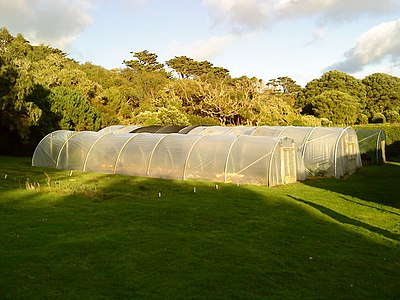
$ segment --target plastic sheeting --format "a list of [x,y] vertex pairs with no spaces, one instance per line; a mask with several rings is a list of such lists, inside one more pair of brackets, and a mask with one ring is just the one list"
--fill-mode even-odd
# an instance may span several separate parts
[[362,166],[358,141],[356,133],[354,129],[350,127],[345,128],[327,127],[307,127],[285,126],[270,126],[248,127],[243,126],[233,127],[211,126],[212,127],[200,126],[187,133],[198,135],[247,135],[254,136],[289,137],[295,141],[299,155],[298,164],[298,178],[300,179],[306,175],[301,173],[304,168],[301,165],[303,162],[307,172],[307,176],[314,176],[341,177],[347,174],[350,174]]
[[106,133],[110,132],[119,133],[180,133],[185,134],[190,131],[197,126],[179,126],[175,125],[167,126],[160,126],[156,125],[150,126],[128,125],[112,125],[99,130],[100,133]]
[[102,134],[113,132],[114,133],[129,133],[141,128],[142,128],[142,126],[134,125],[112,125],[99,130],[98,132]]
[[69,131],[65,130],[60,130],[51,133],[46,136],[40,143],[40,147],[36,147],[35,151],[33,155],[32,164],[33,166],[38,165],[42,165],[51,168],[56,168],[59,157],[60,152],[65,143],[69,138],[78,133],[78,132]]
[[384,130],[380,129],[356,129],[357,136],[358,138],[361,156],[364,161],[369,163],[376,164],[381,164],[386,162],[385,149],[386,140],[386,136]]
[[223,182],[245,183],[271,186],[295,182],[297,178],[297,168],[295,143],[292,139],[261,136],[239,135],[227,135],[223,136],[203,135],[132,133],[125,134],[114,132],[121,128],[113,128],[116,130],[105,130],[98,132],[85,132],[56,131],[44,137],[35,150],[32,160],[34,166],[108,173],[113,173],[160,178],[181,179],[202,179]]

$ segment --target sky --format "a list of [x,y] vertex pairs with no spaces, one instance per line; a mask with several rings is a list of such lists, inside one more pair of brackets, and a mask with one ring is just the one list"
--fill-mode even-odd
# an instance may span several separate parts
[[303,86],[330,70],[339,70],[361,79],[370,74],[381,72],[400,77],[400,0],[394,0],[0,0],[0,27],[5,27],[14,35],[20,33],[33,45],[44,44],[61,49],[70,57],[81,63],[89,62],[110,69],[124,67],[123,61],[133,59],[132,53],[147,50],[158,55],[158,61],[162,63],[177,56],[184,55],[199,61],[206,60],[216,66],[228,69],[232,77],[254,76],[265,81],[283,76],[290,77]]

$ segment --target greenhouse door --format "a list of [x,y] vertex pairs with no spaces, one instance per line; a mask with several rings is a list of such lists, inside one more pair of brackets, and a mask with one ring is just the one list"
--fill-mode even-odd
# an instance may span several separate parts
[[283,185],[284,184],[297,182],[296,161],[296,155],[295,148],[293,147],[282,147],[281,150],[281,173]]
[[386,163],[386,159],[385,148],[385,140],[383,140],[381,141],[381,145],[382,159],[383,163]]

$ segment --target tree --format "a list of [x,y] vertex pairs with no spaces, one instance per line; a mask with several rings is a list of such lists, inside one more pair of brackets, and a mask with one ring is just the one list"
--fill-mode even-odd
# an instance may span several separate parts
[[295,80],[294,80],[289,77],[285,76],[283,77],[279,77],[276,79],[270,79],[267,85],[275,94],[281,97],[283,101],[287,102],[289,105],[294,106],[296,101],[296,98],[301,90],[301,86],[296,83]]
[[213,67],[212,70],[211,74],[216,78],[219,79],[223,79],[228,78],[230,77],[229,72],[229,70],[225,68],[221,67]]
[[104,90],[111,87],[120,86],[129,82],[119,73],[119,70],[108,70],[100,66],[98,66],[88,62],[87,62],[79,66],[79,69],[83,71],[86,75],[88,79],[101,85]]
[[374,113],[373,117],[372,115],[371,123],[384,123],[386,122],[386,118],[384,114],[380,113]]
[[2,146],[0,149],[0,154],[9,154],[6,149],[10,150],[14,148],[15,144],[20,140],[19,134],[15,132],[13,121],[14,117],[11,92],[15,85],[18,77],[18,73],[14,67],[10,65],[5,63],[0,55],[0,142]]
[[101,85],[89,79],[85,72],[80,69],[77,63],[66,58],[61,54],[55,53],[51,53],[41,60],[32,62],[32,68],[31,72],[35,81],[49,88],[60,86],[67,87],[83,95],[89,100],[96,98],[100,98],[102,91]]
[[218,119],[221,125],[234,124],[239,124],[241,120],[237,118],[242,107],[243,103],[237,97],[232,97],[228,89],[223,80],[219,80],[212,83],[196,80],[197,87],[200,94],[201,100],[198,104],[198,108],[200,112],[206,116]]
[[166,62],[167,66],[174,70],[178,75],[181,79],[188,78],[192,76],[195,63],[196,62],[192,59],[185,56],[180,56],[174,58],[167,61]]
[[33,48],[25,38],[20,34],[15,37],[12,36],[6,28],[0,28],[0,55],[5,62],[9,63],[14,61],[17,59],[25,58],[32,49]]
[[4,95],[0,98],[0,104],[1,126],[13,131],[23,139],[27,139],[29,135],[29,127],[37,125],[42,113],[40,109],[30,95],[34,92],[36,86],[30,73],[30,65],[28,61],[21,59],[18,61],[19,65],[18,67],[11,64],[7,65],[0,63],[0,73],[2,73],[0,80],[1,85],[5,85]]
[[[136,110],[139,109],[140,104],[139,93],[143,95],[144,91],[142,92],[138,92],[140,88],[136,83],[137,81],[133,72],[131,69],[127,68],[123,70],[119,69],[108,70],[100,66],[94,65],[90,63],[86,63],[80,66],[80,70],[84,71],[89,80],[95,82],[101,86],[100,92],[98,96],[99,100],[95,102],[91,102],[102,112],[102,120],[108,124],[118,123],[119,124],[133,123],[132,118]],[[161,78],[164,82],[164,76],[156,76]]]
[[308,83],[304,89],[302,89],[296,99],[296,107],[301,108],[303,114],[314,114],[312,103],[313,99],[317,96],[327,91],[339,91],[347,94],[356,98],[360,105],[361,109],[364,109],[366,102],[366,91],[364,86],[361,81],[343,72],[335,71],[331,71],[324,73],[320,79],[315,79]]
[[49,100],[51,104],[51,111],[58,116],[59,128],[67,130],[92,130],[96,131],[100,129],[102,125],[101,116],[99,112],[88,101],[85,97],[73,90],[66,87],[53,87],[49,96]]
[[335,125],[351,125],[356,123],[361,113],[360,105],[357,97],[348,94],[340,91],[334,90],[329,90],[320,94],[312,99],[311,102],[313,109],[314,115],[319,118],[325,118],[332,122]]
[[133,104],[130,100],[130,96],[126,93],[127,89],[123,87],[114,86],[105,90],[102,95],[103,96],[102,103],[101,107],[97,106],[101,111],[106,113],[111,116],[115,116],[118,123],[128,123],[133,114],[134,108]]
[[14,86],[16,82],[18,75],[16,68],[9,64],[6,64],[2,58],[1,56],[0,58],[0,108],[4,106],[6,101],[6,96],[10,93]]
[[[12,42],[13,42],[14,38],[5,27],[1,27],[3,28],[0,28],[0,56],[4,59],[8,52],[8,48]],[[10,55],[12,55],[11,52]]]
[[169,74],[164,70],[163,65],[157,62],[157,55],[146,50],[134,53],[133,55],[136,59],[129,61],[124,61],[127,68],[123,69],[120,74],[131,83],[134,88],[135,92],[132,96],[132,102],[137,103],[138,108],[136,112],[138,113],[146,111],[150,111],[154,108],[152,103],[153,103],[159,91],[163,89],[169,80]]
[[158,94],[169,83],[169,79],[159,72],[143,72],[140,74],[132,74],[132,71],[128,69],[124,69],[121,73],[130,83],[132,93],[129,96],[131,101],[137,109],[136,110],[137,113],[152,109],[155,100]]
[[296,81],[289,77],[285,76],[283,77],[279,77],[276,79],[272,79],[268,82],[267,86],[275,92],[279,92],[287,94],[295,94],[301,91],[301,86],[296,83]]
[[375,73],[364,78],[362,82],[365,86],[367,94],[367,99],[366,112],[370,119],[370,120],[376,122],[374,116],[377,114],[383,114],[386,120],[390,122],[397,122],[400,111],[400,78],[386,74],[380,73]]
[[165,108],[167,107],[162,107],[157,109],[158,110],[154,112],[148,111],[143,112],[137,115],[135,119],[136,123],[147,126],[156,125],[164,126],[175,125],[189,125],[189,121],[185,114],[184,114],[175,107]]
[[124,64],[128,67],[132,69],[135,73],[148,72],[165,72],[166,75],[166,73],[164,69],[164,65],[158,62],[157,60],[158,56],[154,53],[150,53],[147,49],[142,51],[133,53],[134,52],[129,52],[134,55],[133,56],[135,59],[127,61],[124,61]]
[[51,105],[49,99],[50,90],[42,85],[35,83],[33,88],[26,98],[26,101],[33,103],[39,108],[41,112],[40,117],[38,121],[35,126],[30,126],[30,134],[29,138],[35,145],[47,134],[52,131],[60,129],[58,122],[57,116],[53,113],[51,109]]
[[[63,128],[75,130],[90,128],[99,128],[99,118],[94,111],[91,101],[95,102],[101,95],[101,86],[88,79],[86,73],[80,70],[80,66],[76,61],[66,58],[66,54],[59,50],[44,45],[32,46],[20,33],[15,37],[11,36],[6,29],[0,29],[0,38],[1,75],[0,84],[5,86],[5,74],[10,75],[12,70],[15,74],[12,86],[7,84],[11,89],[1,89],[7,93],[6,97],[1,97],[2,115],[1,121],[9,131],[13,131],[19,135],[22,141],[35,139],[39,136],[61,127],[58,122],[62,120]],[[58,87],[67,87],[68,91],[63,94],[57,89],[49,91]],[[82,105],[77,105],[78,102],[87,104],[86,108],[82,109]],[[2,63],[7,61],[7,67]],[[75,113],[83,114],[79,117]],[[57,98],[61,101],[53,101]],[[77,112],[71,111],[75,108]],[[70,122],[64,120],[69,118]],[[88,114],[87,118],[83,115]]]
[[246,76],[243,76],[238,78],[233,78],[227,81],[227,85],[231,87],[232,94],[235,94],[235,97],[241,99],[245,102],[248,102],[258,95],[264,92],[264,88],[265,86],[261,80],[255,77],[250,78]]
[[[27,149],[30,140],[40,140],[43,135],[54,129],[51,116],[47,100],[48,91],[42,86],[34,82],[30,73],[30,65],[28,61],[21,59],[17,60],[20,63],[19,68],[11,63],[6,64],[0,56],[0,142],[8,152],[0,152],[4,154],[9,154],[18,149]],[[17,145],[21,146],[23,143],[25,147],[17,147]]]
[[291,125],[295,122],[302,118],[301,117],[296,109],[295,109],[276,95],[267,90],[254,99],[253,103],[250,107],[253,112],[253,120],[250,124],[275,126],[280,125],[284,126]]
[[229,72],[227,69],[220,67],[214,67],[213,64],[207,61],[196,61],[191,58],[184,56],[180,56],[174,58],[167,61],[166,64],[178,74],[181,79],[197,79],[201,78],[205,80],[212,78],[220,79],[229,78]]

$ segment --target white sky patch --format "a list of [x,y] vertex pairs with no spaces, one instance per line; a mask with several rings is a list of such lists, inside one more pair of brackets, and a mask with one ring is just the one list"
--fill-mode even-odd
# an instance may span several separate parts
[[231,27],[231,31],[239,32],[250,29],[256,29],[261,27],[269,21],[269,10],[268,5],[269,1],[249,0],[203,0],[203,4],[206,6],[215,23],[226,23]]
[[13,35],[21,33],[33,44],[39,44],[44,43],[65,50],[70,44],[91,22],[91,18],[88,12],[93,6],[90,0],[60,0],[56,1],[48,0],[0,0],[0,27],[7,27]]
[[[148,0],[118,0],[120,1],[124,4],[127,9],[131,10],[135,10],[144,5],[148,3]],[[115,0],[113,1],[117,2]]]
[[354,21],[352,19],[364,16],[375,16],[391,14],[395,14],[400,8],[400,1],[396,0],[313,0],[203,0],[203,3],[213,18],[216,24],[227,24],[233,32],[238,31],[253,30],[263,28],[285,19],[312,17],[320,24]]
[[318,18],[320,22],[329,22],[348,21],[352,18],[368,15],[381,15],[391,13],[395,14],[398,9],[400,9],[400,4],[398,0],[350,0],[300,0],[277,0],[274,9],[276,15],[280,17],[291,18],[314,16]]
[[321,26],[316,26],[312,31],[312,39],[304,45],[307,46],[308,46],[312,44],[321,40],[325,39],[327,35],[327,32],[325,26]]
[[222,52],[228,43],[232,42],[237,37],[233,35],[227,35],[220,37],[212,37],[211,39],[204,41],[197,41],[190,45],[191,51],[193,54],[193,58],[197,60],[203,60],[210,59],[216,56]]
[[187,45],[183,45],[175,41],[170,44],[171,53],[175,53],[176,56],[184,55],[199,61],[204,60],[210,60],[221,53],[227,45],[231,42],[235,40],[240,36],[237,35],[230,34],[218,37],[213,37],[207,40],[198,40],[192,43]]
[[326,34],[326,30],[325,27],[321,26],[317,26],[319,27],[315,27],[312,33],[313,39],[316,40],[322,39],[325,38]]
[[396,69],[400,63],[400,20],[382,23],[363,33],[358,39],[355,46],[346,53],[344,60],[332,65],[327,69],[337,69],[346,72],[354,73],[355,72],[362,71],[366,66],[384,62],[390,63],[392,69]]

